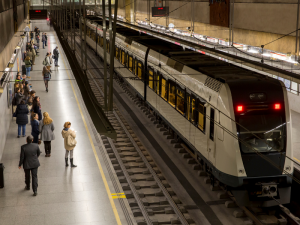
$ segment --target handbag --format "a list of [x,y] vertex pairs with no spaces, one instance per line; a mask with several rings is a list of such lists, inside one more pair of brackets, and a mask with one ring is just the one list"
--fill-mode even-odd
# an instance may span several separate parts
[[52,55],[52,58],[55,59],[55,57],[56,56]]
[[76,139],[75,138],[74,139],[72,135],[68,135],[67,140],[67,144],[71,147],[75,147],[77,143]]
[[13,117],[17,117],[17,115],[15,111],[13,114]]

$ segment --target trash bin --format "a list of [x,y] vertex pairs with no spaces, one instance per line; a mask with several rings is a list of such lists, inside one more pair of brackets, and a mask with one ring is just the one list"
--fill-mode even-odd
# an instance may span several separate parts
[[4,167],[3,163],[0,163],[0,188],[4,188]]

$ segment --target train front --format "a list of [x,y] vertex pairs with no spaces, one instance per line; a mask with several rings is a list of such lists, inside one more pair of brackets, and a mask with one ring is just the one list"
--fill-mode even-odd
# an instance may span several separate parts
[[285,204],[290,202],[291,187],[293,170],[292,154],[291,129],[291,123],[290,112],[286,88],[282,82],[272,79],[252,79],[248,80],[241,80],[228,83],[231,90],[240,150],[242,160],[247,177],[243,181],[243,189],[232,190],[233,194],[238,198],[238,202],[242,205],[247,205],[255,203],[263,207],[268,207],[280,204]]

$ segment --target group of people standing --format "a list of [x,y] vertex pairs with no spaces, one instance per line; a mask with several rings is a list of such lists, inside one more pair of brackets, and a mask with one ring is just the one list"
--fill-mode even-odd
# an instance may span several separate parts
[[[51,157],[51,141],[55,140],[54,130],[55,130],[54,122],[47,111],[42,113],[40,100],[39,96],[36,96],[36,93],[29,84],[26,78],[30,78],[30,72],[35,61],[36,52],[39,48],[39,29],[35,27],[35,31],[37,44],[35,45],[33,41],[33,32],[30,33],[31,41],[26,46],[26,57],[24,61],[26,69],[26,74],[21,75],[19,71],[17,74],[14,87],[15,94],[13,100],[14,117],[16,117],[16,122],[18,125],[18,139],[22,136],[25,137],[26,131],[26,126],[29,122],[30,117],[31,131],[31,135],[27,136],[26,140],[27,144],[21,146],[21,151],[19,165],[20,170],[22,165],[25,173],[25,190],[30,190],[30,172],[32,177],[32,187],[35,197],[37,194],[37,171],[40,164],[38,159],[41,153],[39,146],[43,140],[45,152],[45,157]],[[76,132],[71,127],[71,122],[66,122],[63,127],[61,134],[64,139],[64,146],[66,150],[65,157],[65,166],[69,167],[68,159],[70,154],[70,161],[71,167],[77,167],[73,162],[73,155],[74,149],[77,143],[76,139]],[[58,62],[59,54],[58,47],[56,47],[53,52],[53,57],[51,52],[47,52],[46,56],[43,62],[44,67],[43,70],[43,74],[46,90],[48,93],[48,82],[51,77],[51,65],[54,61],[55,66],[58,66]],[[43,47],[47,45],[47,36],[44,32],[42,37]]]

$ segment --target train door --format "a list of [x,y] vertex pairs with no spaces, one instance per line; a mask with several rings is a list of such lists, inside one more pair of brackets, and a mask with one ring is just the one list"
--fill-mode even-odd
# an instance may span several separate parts
[[208,145],[207,143],[208,149],[207,148],[208,153],[208,158],[210,162],[214,165],[215,165],[215,124],[214,122],[216,117],[215,113],[215,109],[211,107],[210,108],[209,117],[210,115],[209,122],[209,128],[208,141]]

